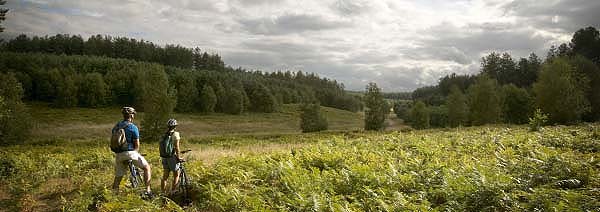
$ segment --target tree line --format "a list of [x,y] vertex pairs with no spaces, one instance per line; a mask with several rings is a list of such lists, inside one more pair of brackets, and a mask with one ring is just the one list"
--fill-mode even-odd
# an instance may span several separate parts
[[113,37],[106,35],[94,35],[85,40],[80,35],[58,34],[51,36],[34,36],[30,38],[26,35],[22,34],[4,43],[1,48],[6,51],[24,53],[43,53],[54,54],[100,56],[114,58],[118,58],[157,63],[163,65],[189,69],[208,70],[221,70],[226,67],[219,54],[211,54],[202,51],[198,48],[188,48],[178,45],[167,44],[163,47],[155,44],[149,41],[123,37]]
[[360,100],[345,93],[343,85],[316,75],[302,72],[284,72],[264,73],[257,71],[251,72],[226,68],[221,71],[185,69],[151,63],[101,57],[56,55],[33,53],[21,53],[1,52],[0,57],[0,72],[12,72],[23,87],[25,100],[50,102],[53,107],[100,107],[112,105],[134,105],[143,110],[142,98],[145,94],[143,87],[148,83],[141,76],[150,71],[165,72],[167,85],[164,89],[171,92],[176,101],[175,110],[181,112],[219,112],[237,114],[247,111],[264,112],[273,112],[278,110],[279,105],[284,104],[317,101],[326,106],[355,111],[360,109]]
[[476,75],[459,75],[453,74],[442,77],[437,85],[419,88],[412,92],[412,101],[397,101],[394,105],[394,111],[398,117],[408,122],[415,128],[468,126],[495,123],[507,123],[520,124],[527,123],[537,108],[542,113],[547,115],[550,124],[569,124],[585,121],[600,121],[600,62],[600,37],[598,31],[592,27],[586,27],[575,32],[570,43],[551,47],[544,61],[532,52],[528,58],[520,58],[517,62],[507,53],[500,54],[493,52],[481,59],[481,71]]
[[[319,101],[321,105],[358,112],[362,106],[361,100],[346,93],[343,85],[334,80],[320,77],[314,73],[283,71],[273,72],[250,71],[240,68],[236,69],[226,66],[218,54],[209,54],[197,48],[193,49],[169,44],[163,47],[144,40],[96,35],[85,40],[79,35],[58,35],[30,38],[25,35],[21,35],[4,43],[1,48],[5,52],[15,52],[23,54],[13,54],[3,53],[1,68],[2,72],[15,72],[25,90],[25,99],[30,100],[39,100],[51,102],[58,107],[69,107],[73,106],[94,107],[107,105],[136,104],[136,95],[134,91],[125,91],[121,89],[128,86],[135,87],[135,74],[130,70],[135,70],[142,66],[154,66],[132,61],[155,63],[163,65],[159,68],[167,72],[171,87],[176,88],[178,100],[175,110],[183,112],[197,111],[202,112],[226,112],[236,114],[246,111],[258,111],[269,112],[276,111],[279,104]],[[80,94],[65,94],[78,98],[63,99],[60,92],[75,92],[76,89]],[[129,75],[118,80],[112,80],[106,76]],[[61,91],[63,86],[76,87],[69,91]],[[238,97],[244,101],[247,105],[237,104]],[[264,105],[254,103],[248,100],[264,101]],[[88,92],[90,86],[101,89],[93,89],[96,93]],[[84,58],[78,55],[94,56]]]

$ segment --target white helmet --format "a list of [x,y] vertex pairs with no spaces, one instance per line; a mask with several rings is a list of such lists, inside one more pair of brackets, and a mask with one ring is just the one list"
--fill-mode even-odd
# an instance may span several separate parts
[[169,119],[167,122],[167,124],[169,127],[173,127],[178,125],[177,120],[173,119]]
[[136,112],[134,108],[132,107],[123,107],[121,112],[123,113],[121,114],[136,114]]

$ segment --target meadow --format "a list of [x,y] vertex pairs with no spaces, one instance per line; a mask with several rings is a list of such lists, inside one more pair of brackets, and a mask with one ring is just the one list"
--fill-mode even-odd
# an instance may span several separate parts
[[[188,114],[174,114],[182,123],[183,147],[194,150],[188,157],[187,169],[192,178],[193,206],[182,208],[174,201],[161,197],[142,201],[139,190],[126,188],[124,180],[120,194],[114,194],[109,188],[113,175],[113,155],[108,148],[108,129],[118,118],[118,109],[51,109],[42,104],[32,104],[32,114],[37,121],[31,142],[21,145],[3,147],[0,151],[0,208],[6,211],[280,211],[598,211],[600,205],[600,124],[582,124],[575,126],[549,126],[538,132],[529,132],[525,126],[502,125],[446,129],[361,132],[362,115],[325,108],[332,131],[306,134],[299,133],[296,106],[287,104],[278,114],[248,114],[240,116]],[[158,144],[153,141],[142,141],[141,151],[154,167],[159,167]],[[152,186],[155,191],[159,191],[160,168],[154,168]]]

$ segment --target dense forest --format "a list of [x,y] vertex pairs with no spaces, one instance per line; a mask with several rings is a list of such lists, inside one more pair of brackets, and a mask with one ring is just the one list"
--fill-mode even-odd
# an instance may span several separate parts
[[442,77],[437,85],[419,88],[412,92],[412,98],[413,102],[399,101],[395,103],[394,110],[397,116],[409,122],[416,128],[479,125],[494,123],[507,123],[520,124],[527,123],[536,109],[547,115],[549,124],[569,124],[585,121],[600,121],[600,52],[600,36],[598,30],[592,27],[586,27],[575,32],[569,44],[564,43],[556,47],[552,45],[544,61],[537,54],[531,53],[528,58],[521,58],[515,61],[509,53],[500,53],[493,52],[481,59],[481,71],[475,75],[459,75],[453,74]]
[[127,38],[97,35],[85,40],[80,36],[59,34],[54,36],[32,37],[21,35],[2,44],[0,56],[0,72],[12,73],[23,86],[25,100],[50,102],[54,107],[100,107],[110,105],[132,105],[144,111],[143,98],[147,87],[152,87],[156,82],[144,76],[153,71],[166,74],[167,83],[164,89],[175,102],[175,110],[182,112],[219,112],[237,114],[247,111],[264,112],[275,112],[281,104],[309,102],[317,102],[322,105],[356,112],[363,107],[359,97],[347,94],[344,90],[344,85],[334,80],[319,77],[315,74],[300,71],[272,72],[250,71],[240,68],[233,68],[226,66],[218,54],[209,54],[197,48],[193,49],[175,45],[160,46],[147,41]]

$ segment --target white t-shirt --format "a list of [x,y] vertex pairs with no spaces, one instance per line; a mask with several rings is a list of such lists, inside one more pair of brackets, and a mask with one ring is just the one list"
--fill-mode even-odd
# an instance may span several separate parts
[[179,141],[180,140],[180,136],[179,132],[175,131],[174,133],[173,131],[172,137],[175,141]]

